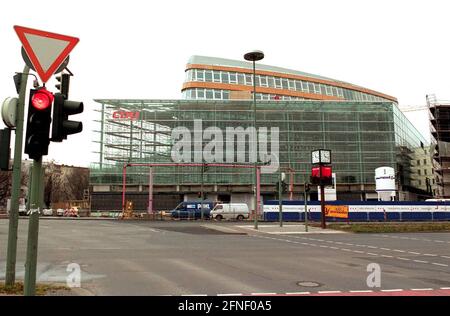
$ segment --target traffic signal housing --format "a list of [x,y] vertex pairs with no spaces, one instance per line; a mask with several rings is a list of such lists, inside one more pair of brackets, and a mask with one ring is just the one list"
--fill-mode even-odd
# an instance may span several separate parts
[[55,77],[58,82],[59,83],[54,86],[60,91],[60,93],[66,96],[67,99],[69,95],[70,76],[69,74],[62,74],[60,75]]
[[62,142],[65,138],[66,140],[68,135],[79,133],[82,131],[83,127],[82,122],[69,120],[70,115],[78,114],[83,112],[84,108],[83,102],[67,100],[67,95],[60,93],[56,93],[53,111],[52,133],[51,140],[55,142]]
[[[288,185],[285,181],[281,181],[281,193],[287,193],[288,191]],[[278,180],[275,185],[276,185],[276,191],[277,197],[280,193],[279,190],[280,186],[280,182]]]
[[11,129],[7,128],[0,130],[0,170],[3,171],[7,171],[9,170],[10,150],[10,145]]
[[34,89],[30,90],[29,104],[28,111],[25,144],[25,153],[28,154],[31,159],[39,160],[44,155],[48,155],[48,148],[50,140],[49,136],[51,120],[51,111],[54,98],[53,94],[44,88]]
[[312,184],[316,185],[320,185],[321,184],[326,186],[328,185],[332,185],[332,167],[330,166],[316,166],[312,168],[311,179],[310,179]]
[[281,186],[282,189],[282,193],[287,193],[288,189],[288,184],[284,181],[282,181]]

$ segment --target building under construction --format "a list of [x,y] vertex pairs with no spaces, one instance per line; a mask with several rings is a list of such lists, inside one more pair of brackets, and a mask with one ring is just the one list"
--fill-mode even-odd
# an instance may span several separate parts
[[436,196],[439,198],[450,198],[450,101],[438,101],[433,94],[429,96],[427,96],[427,102],[429,110],[430,122],[430,126],[432,137],[432,154],[434,173],[437,186]]
[[[227,130],[246,130],[253,127],[253,104],[251,100],[252,77],[250,63],[205,57],[193,56],[187,66],[182,100],[95,100],[99,103],[98,136],[99,160],[91,166],[91,210],[121,210],[122,204],[123,164],[140,163],[174,163],[174,148],[180,144],[175,132],[184,131],[184,141],[188,138],[192,146],[184,149],[183,156],[188,151],[189,158],[182,162],[206,163],[204,152],[211,144],[213,134],[223,140],[223,146],[214,148],[215,163],[252,163],[253,147],[261,154],[261,138],[267,141],[267,153],[276,151],[277,164],[281,169],[261,175],[261,201],[274,198],[280,170],[287,172],[288,191],[285,198],[303,199],[303,184],[310,179],[311,167],[311,151],[320,148],[331,149],[333,170],[336,174],[337,199],[342,200],[364,200],[377,199],[374,170],[380,166],[393,167],[397,175],[397,199],[410,200],[430,198],[430,193],[420,187],[412,161],[417,152],[428,146],[427,142],[397,107],[396,99],[388,95],[340,81],[282,68],[258,65],[256,72],[257,112],[256,121],[259,134],[259,144],[255,148],[250,133],[239,139],[233,136],[232,148],[227,142]],[[253,169],[209,167],[153,167],[153,209],[169,210],[184,200],[198,200],[204,191],[207,200],[246,203],[253,209]],[[126,172],[126,200],[133,200],[135,210],[146,210],[149,204],[149,167],[129,167]],[[312,187],[311,200],[317,199],[317,189]],[[276,128],[277,148],[272,147]],[[264,157],[259,155],[258,162],[264,164]]]

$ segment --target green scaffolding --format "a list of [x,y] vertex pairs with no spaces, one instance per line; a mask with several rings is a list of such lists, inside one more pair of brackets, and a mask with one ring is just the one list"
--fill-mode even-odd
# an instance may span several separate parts
[[[334,101],[257,101],[257,128],[279,127],[279,158],[281,168],[291,168],[295,170],[294,182],[300,184],[309,179],[311,167],[310,160],[311,151],[322,147],[332,151],[333,169],[340,184],[374,184],[374,170],[379,167],[392,167],[397,170],[401,169],[404,184],[410,185],[414,177],[410,167],[410,156],[416,150],[428,143],[400,111],[395,103],[386,102]],[[96,100],[101,106],[97,132],[100,136],[95,141],[98,145],[99,160],[91,165],[91,185],[120,185],[122,181],[122,168],[124,163],[172,162],[171,150],[175,140],[171,138],[173,128],[185,127],[194,134],[194,120],[201,120],[203,131],[209,127],[216,127],[225,132],[226,128],[253,127],[253,113],[252,102],[247,100],[111,100]],[[201,167],[158,167],[155,171],[154,184],[161,185],[197,184],[201,182]],[[253,182],[252,170],[208,168],[203,179],[205,184],[249,185]],[[142,167],[128,169],[127,184],[148,185],[148,168]],[[277,180],[278,174],[263,174],[261,180],[262,184],[274,184]],[[130,119],[130,112],[139,115]],[[210,140],[203,140],[202,146],[206,145]]]

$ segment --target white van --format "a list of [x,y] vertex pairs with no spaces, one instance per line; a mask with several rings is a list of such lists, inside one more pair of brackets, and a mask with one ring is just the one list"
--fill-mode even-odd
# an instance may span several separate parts
[[228,204],[217,204],[214,208],[210,213],[210,217],[217,220],[228,219],[232,219],[241,220],[249,218],[249,209],[246,203],[230,203]]

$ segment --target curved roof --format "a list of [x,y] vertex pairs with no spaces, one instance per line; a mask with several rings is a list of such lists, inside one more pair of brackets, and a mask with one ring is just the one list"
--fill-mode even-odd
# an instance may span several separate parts
[[[330,85],[374,95],[391,101],[397,102],[396,98],[392,96],[376,91],[359,86],[346,82],[326,77],[290,69],[256,63],[255,66],[257,74],[276,76],[293,79],[303,80]],[[194,55],[189,58],[186,70],[191,69],[208,69],[240,72],[247,73],[253,73],[253,63],[249,62],[222,58]],[[185,83],[182,90],[192,87],[192,83]],[[233,90],[237,90],[235,84]],[[212,83],[212,85],[217,85],[217,83]]]

